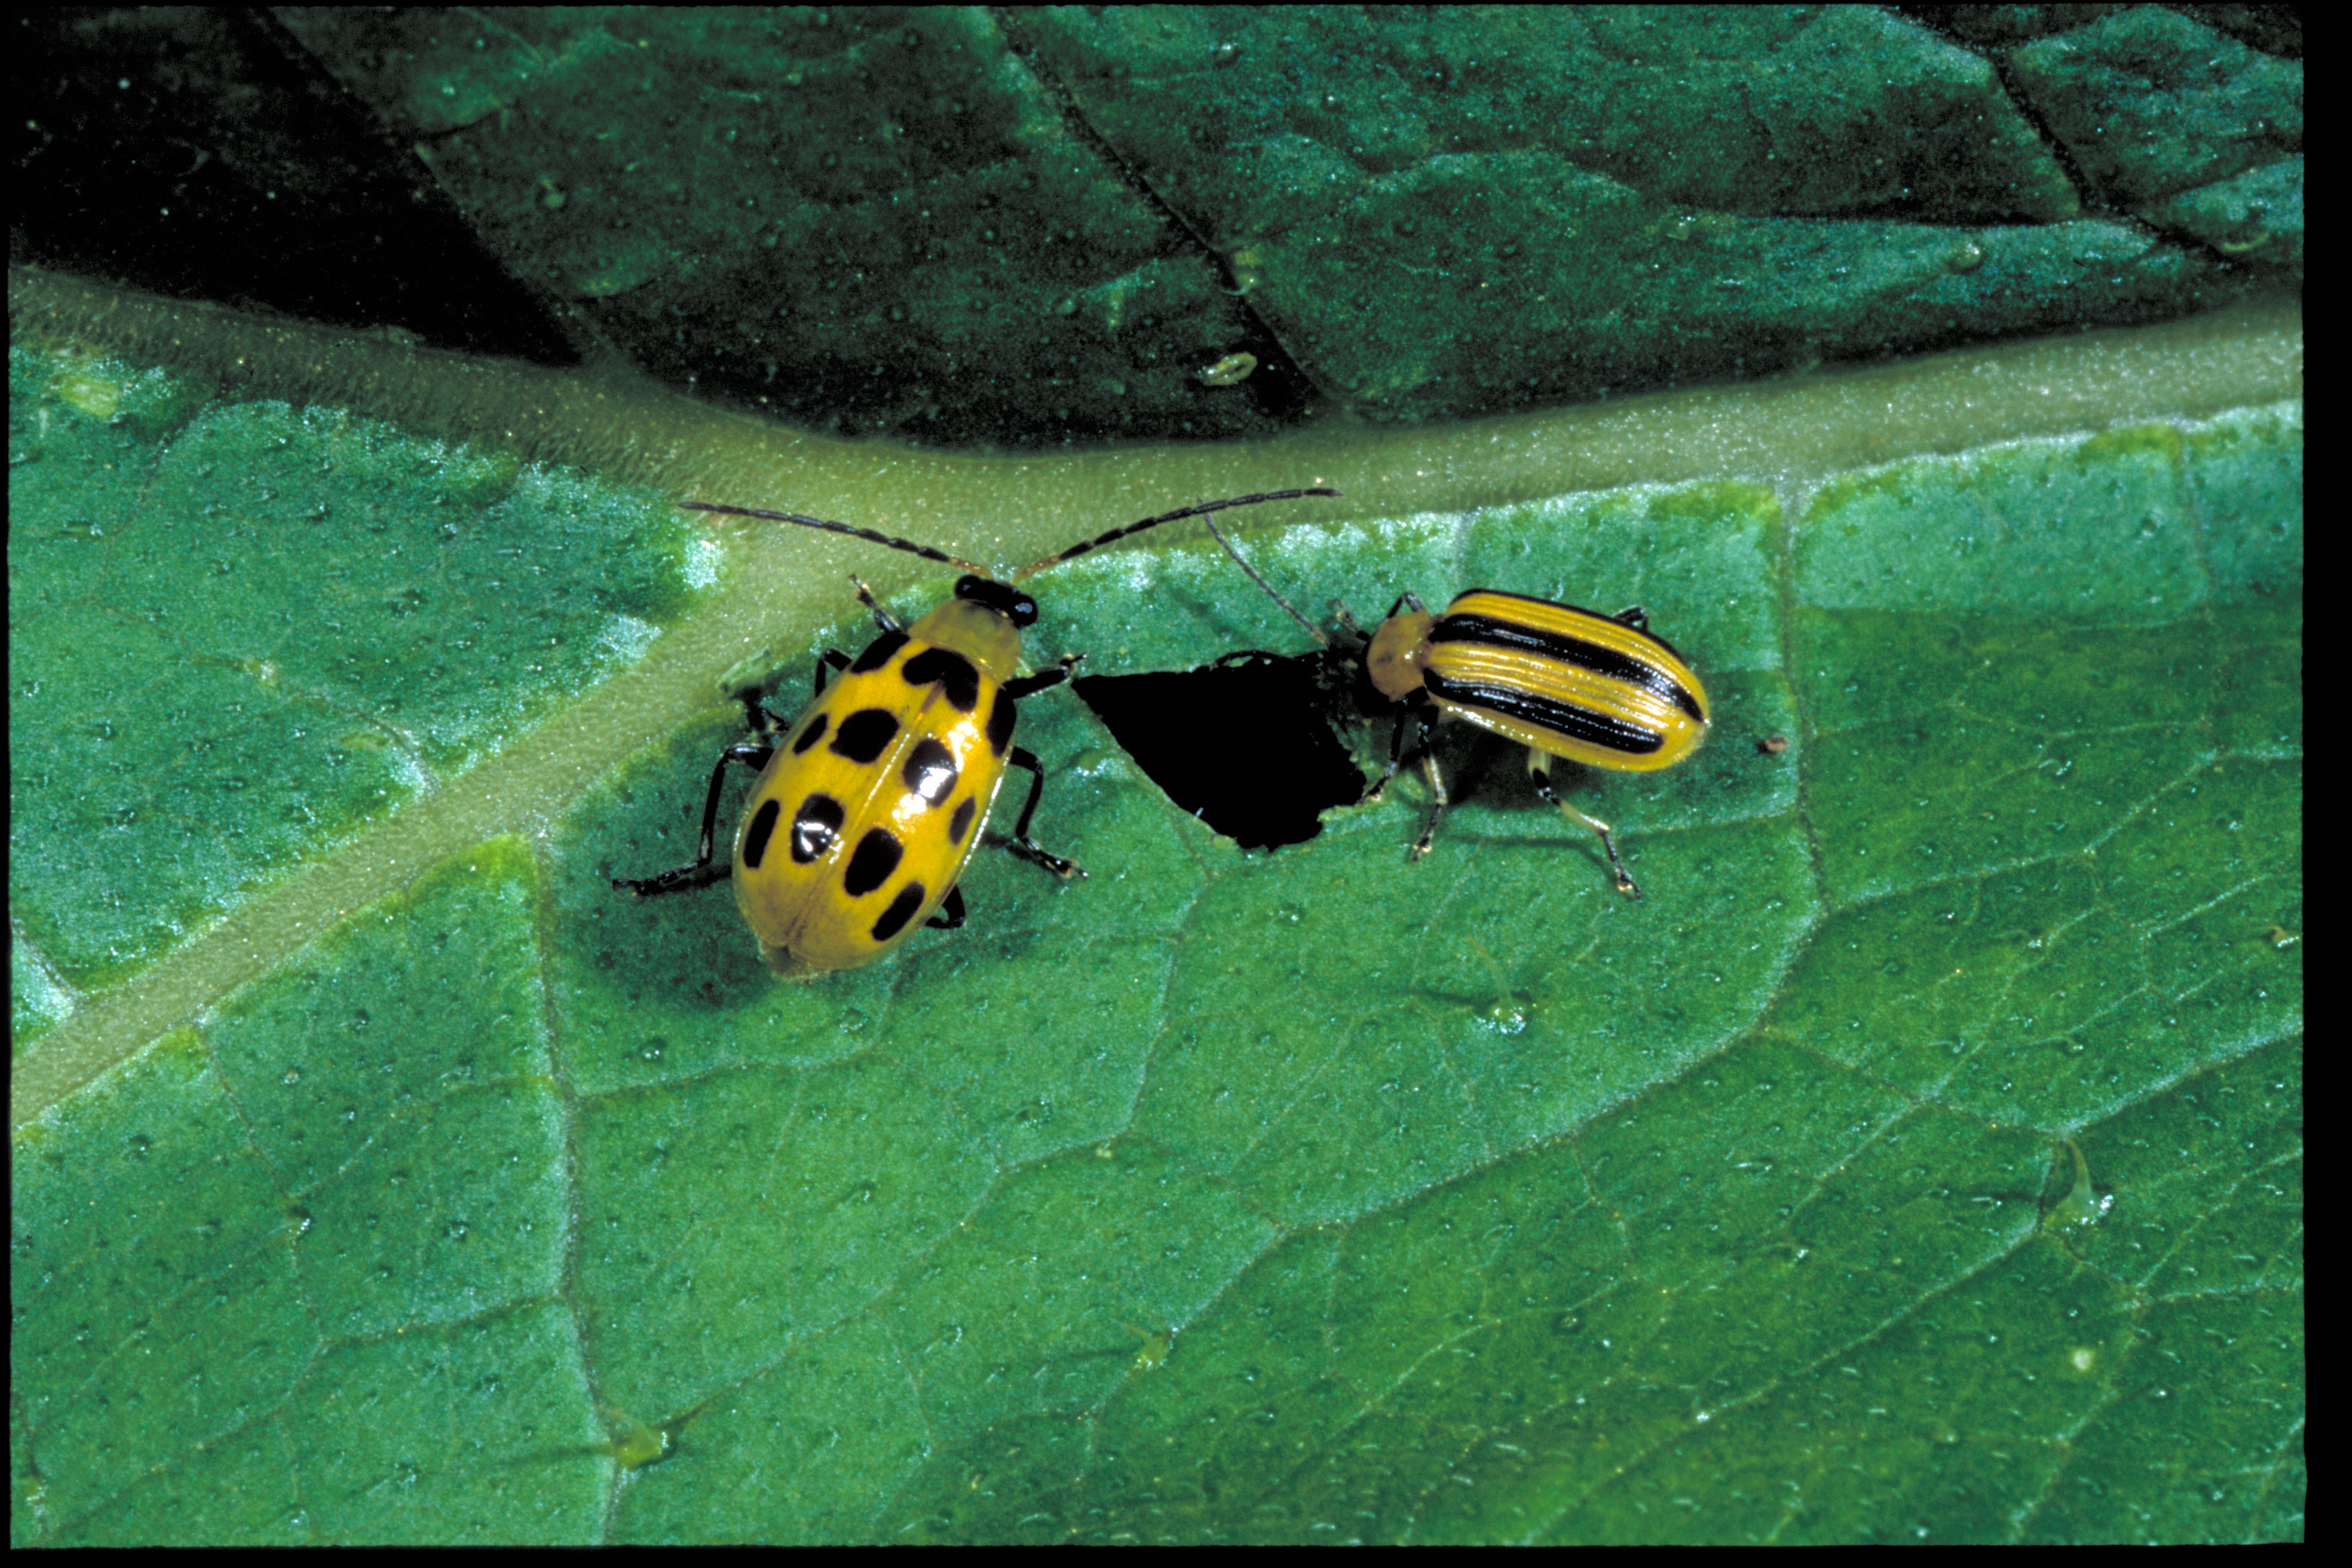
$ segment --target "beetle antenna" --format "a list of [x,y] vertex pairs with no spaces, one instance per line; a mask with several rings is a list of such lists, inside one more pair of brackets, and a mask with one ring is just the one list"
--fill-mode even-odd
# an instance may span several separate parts
[[1285,598],[1248,563],[1215,524],[1213,518],[1203,518],[1204,526],[1237,565],[1276,604],[1322,646],[1329,647],[1329,638]]
[[864,527],[798,514],[724,504],[690,500],[678,503],[682,509],[754,519],[786,522],[838,533],[887,546],[929,560],[954,566],[983,577],[992,576],[989,569],[942,551]]
[[1017,584],[1045,569],[1075,558],[1130,535],[1170,522],[1239,507],[1310,496],[1338,497],[1341,492],[1328,487],[1310,487],[1260,493],[1198,504],[1116,528],[1038,562],[1013,574],[1011,581]]

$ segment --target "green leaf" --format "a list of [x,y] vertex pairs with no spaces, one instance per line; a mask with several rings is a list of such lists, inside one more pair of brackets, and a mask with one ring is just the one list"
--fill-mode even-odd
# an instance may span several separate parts
[[[13,1531],[19,1542],[696,1540],[2223,1540],[2301,1533],[2300,405],[1898,459],[1803,490],[1717,479],[1244,535],[1258,569],[1306,604],[1495,584],[1611,609],[1639,601],[1706,680],[1717,729],[1696,762],[1658,777],[1587,777],[1573,796],[1614,822],[1646,901],[1616,896],[1591,841],[1496,766],[1418,865],[1412,777],[1298,848],[1246,856],[1166,804],[1064,692],[1024,706],[1050,780],[1035,831],[1092,873],[1071,886],[987,852],[967,874],[971,925],[805,985],[772,981],[725,893],[636,901],[608,884],[690,858],[707,769],[739,719],[711,683],[640,751],[610,694],[719,614],[710,537],[656,496],[320,409],[232,400],[155,369],[18,352],[12,360],[12,875],[19,1089],[58,1058],[112,1069],[16,1131]],[[1031,659],[1077,648],[1112,673],[1302,639],[1211,545],[1185,536],[1047,574]],[[759,666],[796,691],[814,647],[870,636],[844,591],[835,626],[782,629]],[[136,1039],[91,1028],[126,994],[185,1022]]]

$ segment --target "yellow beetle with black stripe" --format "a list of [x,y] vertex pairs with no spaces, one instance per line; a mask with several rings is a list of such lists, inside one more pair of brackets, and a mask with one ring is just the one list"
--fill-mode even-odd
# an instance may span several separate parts
[[[687,508],[835,531],[965,569],[949,602],[903,626],[858,583],[856,592],[881,632],[855,660],[833,649],[819,658],[811,704],[790,723],[744,695],[752,738],[727,748],[711,772],[696,861],[653,878],[613,880],[615,888],[646,897],[687,890],[732,878],[740,908],[772,970],[795,977],[862,965],[883,956],[925,923],[953,929],[966,920],[958,883],[1010,765],[1031,773],[1030,790],[1007,847],[1017,856],[1063,879],[1084,872],[1032,840],[1029,828],[1044,786],[1039,760],[1013,742],[1019,700],[1066,680],[1076,654],[1037,674],[1020,677],[1021,632],[1038,619],[1037,603],[1015,585],[1037,573],[1149,528],[1230,508],[1337,491],[1309,487],[1199,504],[1106,531],[999,581],[981,567],[939,550],[856,526],[796,514],[692,500]],[[759,770],[728,861],[714,857],[714,837],[723,784],[730,763]]]
[[1636,606],[1611,616],[1518,594],[1480,587],[1465,591],[1436,615],[1411,594],[1400,596],[1381,626],[1368,635],[1342,610],[1342,639],[1335,644],[1299,615],[1235,552],[1212,521],[1207,527],[1247,574],[1327,645],[1333,658],[1360,663],[1374,690],[1401,710],[1388,768],[1362,798],[1375,800],[1402,764],[1408,718],[1412,720],[1432,798],[1430,816],[1412,854],[1426,855],[1449,801],[1430,742],[1434,725],[1448,718],[1473,723],[1527,747],[1529,776],[1539,796],[1600,837],[1618,890],[1637,899],[1640,889],[1622,864],[1610,826],[1560,798],[1549,766],[1554,757],[1612,771],[1657,771],[1676,765],[1698,749],[1710,725],[1707,699],[1698,678],[1673,646],[1649,631],[1646,612]]
[[[1426,854],[1448,800],[1427,739],[1440,719],[1461,719],[1527,746],[1529,776],[1538,795],[1600,837],[1618,890],[1638,899],[1640,890],[1619,859],[1611,827],[1559,797],[1550,778],[1549,759],[1558,758],[1612,771],[1654,771],[1675,766],[1696,750],[1709,728],[1707,700],[1699,679],[1672,645],[1648,631],[1646,612],[1634,606],[1610,617],[1587,609],[1497,590],[1475,588],[1457,595],[1442,614],[1433,615],[1410,594],[1401,598],[1364,648],[1365,668],[1374,688],[1417,717],[1433,809],[1414,855]],[[1375,797],[1399,767],[1402,725],[1387,772],[1370,793]]]

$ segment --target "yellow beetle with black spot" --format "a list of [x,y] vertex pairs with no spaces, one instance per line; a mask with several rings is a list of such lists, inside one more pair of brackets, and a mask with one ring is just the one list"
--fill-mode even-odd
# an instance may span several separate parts
[[[1044,781],[1038,759],[1013,742],[1019,700],[1067,679],[1076,654],[1042,673],[1020,677],[1021,633],[1038,619],[1036,601],[1014,585],[1039,572],[1146,529],[1231,508],[1337,491],[1312,488],[1252,495],[1189,507],[1107,531],[999,581],[978,566],[940,551],[856,526],[797,514],[696,501],[688,508],[839,532],[965,569],[949,601],[905,627],[856,585],[881,634],[854,660],[833,649],[819,659],[812,703],[789,724],[748,693],[743,699],[754,738],[727,748],[710,774],[697,861],[648,879],[614,880],[614,887],[644,897],[672,893],[733,878],[739,905],[771,967],[782,975],[804,975],[863,965],[883,956],[925,923],[953,929],[966,920],[958,884],[1010,765],[1026,770],[1033,780],[1008,848],[1059,878],[1084,874],[1029,837]],[[730,763],[760,770],[737,832],[731,860],[716,859],[713,842],[722,788]]]
[[1380,626],[1368,635],[1342,610],[1342,640],[1327,639],[1251,568],[1211,521],[1208,528],[1254,581],[1321,641],[1335,660],[1360,663],[1374,690],[1400,710],[1388,768],[1362,798],[1375,800],[1401,766],[1408,718],[1413,721],[1433,805],[1413,856],[1427,854],[1449,800],[1429,742],[1435,724],[1450,718],[1477,725],[1527,747],[1528,773],[1539,796],[1600,837],[1618,890],[1637,899],[1641,892],[1620,861],[1611,826],[1560,798],[1550,775],[1554,757],[1609,771],[1657,771],[1676,765],[1698,749],[1710,726],[1707,698],[1696,675],[1672,645],[1649,631],[1646,612],[1635,606],[1612,616],[1531,596],[1483,587],[1465,591],[1435,615],[1410,593],[1399,597]]

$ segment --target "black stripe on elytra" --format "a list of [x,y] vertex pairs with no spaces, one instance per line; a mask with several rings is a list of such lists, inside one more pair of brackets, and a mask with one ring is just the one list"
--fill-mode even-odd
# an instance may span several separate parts
[[1448,679],[1433,672],[1424,671],[1424,689],[1433,697],[1450,704],[1484,710],[1601,748],[1630,755],[1650,754],[1662,749],[1664,735],[1595,710],[1542,697],[1517,689]]
[[1430,643],[1470,643],[1522,652],[1586,670],[1603,678],[1633,685],[1671,700],[1695,721],[1705,722],[1706,718],[1696,696],[1662,667],[1591,641],[1476,614],[1465,613],[1443,616],[1428,634]]

